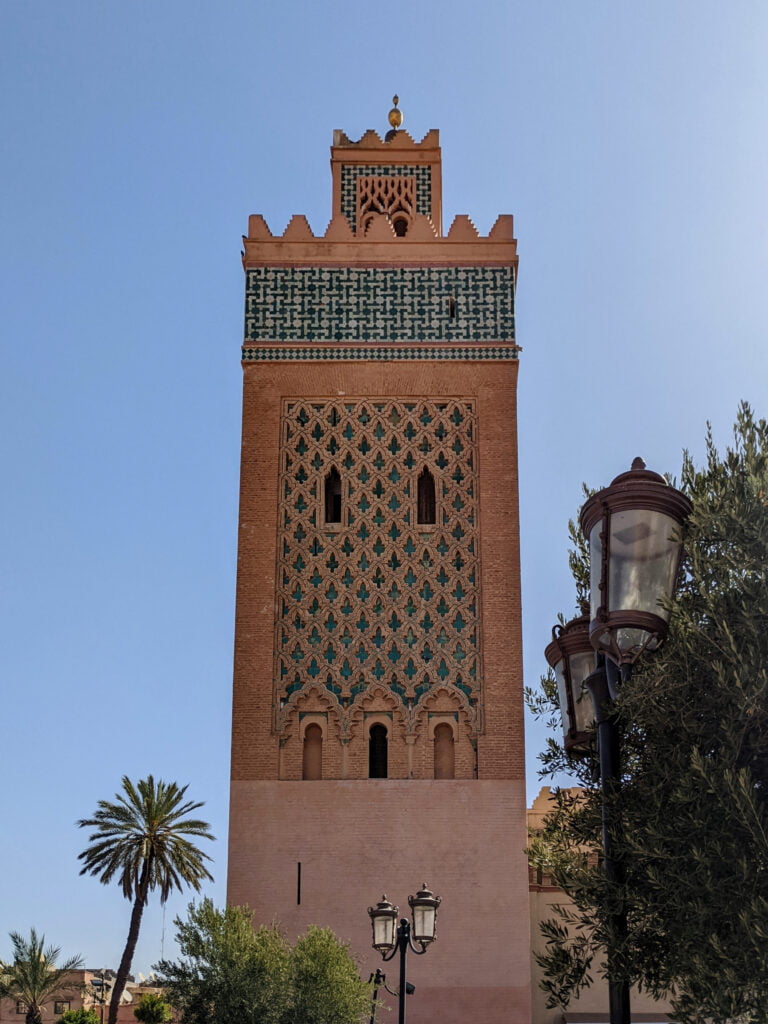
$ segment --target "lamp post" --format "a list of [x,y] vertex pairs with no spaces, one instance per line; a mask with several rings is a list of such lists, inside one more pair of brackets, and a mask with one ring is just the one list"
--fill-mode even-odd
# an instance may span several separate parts
[[91,980],[90,984],[100,1005],[100,1016],[101,1024],[104,1024],[104,1009],[108,993],[111,989],[111,983],[106,979],[104,969],[101,969]]
[[380,952],[385,962],[391,960],[399,950],[400,956],[399,989],[398,994],[399,1024],[406,1024],[406,959],[408,950],[422,956],[436,937],[436,917],[441,898],[434,895],[424,883],[417,896],[409,896],[408,902],[412,912],[413,926],[404,916],[397,925],[398,910],[384,895],[377,905],[368,909],[373,931],[373,948]]
[[[591,739],[585,694],[590,694],[597,739],[602,796],[602,837],[606,878],[618,886],[624,882],[623,865],[615,849],[621,821],[617,806],[621,775],[619,731],[612,707],[622,682],[630,677],[633,664],[641,655],[657,650],[668,632],[669,608],[682,558],[682,527],[691,511],[691,502],[656,473],[647,470],[642,459],[634,459],[631,470],[616,477],[611,485],[590,497],[581,510],[580,527],[590,546],[590,611],[556,629],[544,653],[557,678],[566,752],[576,756],[588,752]],[[614,950],[608,949],[609,1005],[611,1024],[630,1024],[629,986],[623,972],[617,969]],[[627,934],[626,909],[620,904],[611,915],[612,931],[620,943]]]

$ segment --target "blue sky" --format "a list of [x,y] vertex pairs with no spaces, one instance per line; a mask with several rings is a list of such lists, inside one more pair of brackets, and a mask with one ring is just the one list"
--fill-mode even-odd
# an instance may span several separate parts
[[[444,159],[444,224],[467,212],[484,234],[501,212],[514,214],[519,247],[520,451],[526,680],[535,685],[555,615],[575,611],[567,566],[567,521],[579,507],[581,482],[604,485],[642,453],[651,469],[676,473],[684,446],[701,455],[706,420],[725,444],[740,399],[766,415],[768,270],[768,7],[760,0],[626,0],[510,0],[366,3],[233,0],[5,0],[0,7],[0,89],[4,156],[0,199],[2,537],[3,838],[0,848],[0,957],[10,952],[5,933],[34,926],[92,967],[117,965],[127,929],[129,908],[117,890],[77,876],[76,856],[86,839],[73,823],[118,790],[122,774],[187,781],[216,833],[213,898],[224,901],[243,300],[240,243],[250,212],[261,212],[276,233],[299,211],[322,233],[330,215],[329,147],[335,127],[357,139],[369,126],[384,131],[392,94],[399,93],[407,129],[417,138],[439,127]],[[133,966],[144,974],[161,953],[172,954],[173,916],[187,905],[183,894],[162,910],[151,903]],[[539,791],[535,758],[543,733],[534,726],[528,734],[529,794]]]

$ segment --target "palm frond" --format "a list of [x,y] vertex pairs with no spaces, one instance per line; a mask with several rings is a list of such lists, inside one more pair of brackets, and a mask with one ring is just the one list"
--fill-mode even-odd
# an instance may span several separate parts
[[81,874],[93,874],[105,885],[117,878],[126,899],[133,899],[137,893],[143,869],[147,869],[143,897],[145,901],[150,891],[159,890],[161,901],[165,902],[172,891],[188,885],[199,891],[202,881],[212,878],[204,863],[211,859],[189,839],[213,839],[207,822],[189,816],[203,803],[185,799],[187,787],[165,782],[150,775],[134,784],[126,775],[122,780],[122,790],[113,801],[100,800],[93,817],[79,820],[78,827],[94,829],[88,838],[89,846],[78,856],[82,863]]
[[40,935],[32,928],[28,939],[18,932],[10,932],[13,955],[12,962],[2,964],[2,977],[0,981],[0,995],[18,1000],[32,1007],[41,1006],[54,995],[76,987],[78,982],[68,977],[83,964],[80,956],[73,956],[58,965],[61,949],[51,944],[45,947],[45,935]]

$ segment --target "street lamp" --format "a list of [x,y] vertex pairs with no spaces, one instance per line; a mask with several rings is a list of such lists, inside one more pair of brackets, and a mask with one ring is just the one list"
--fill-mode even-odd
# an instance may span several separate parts
[[104,1024],[104,1011],[106,1000],[112,986],[110,981],[106,979],[104,969],[101,969],[98,974],[91,978],[90,984],[93,990],[95,999],[100,1005],[100,1016],[101,1024]]
[[591,747],[593,735],[593,712],[585,681],[594,667],[595,655],[589,636],[589,614],[585,611],[582,615],[563,625],[557,623],[552,632],[553,639],[545,650],[545,656],[556,676],[559,704],[561,710],[565,750],[574,755],[586,755]]
[[674,591],[682,554],[682,528],[693,507],[687,497],[666,483],[660,475],[646,469],[642,459],[635,458],[630,471],[617,476],[611,485],[590,497],[582,508],[580,522],[582,532],[588,540],[590,553],[590,640],[595,649],[604,653],[617,665],[632,665],[644,651],[655,651],[667,635],[670,603]]
[[[442,899],[432,894],[425,882],[416,896],[409,896],[408,902],[412,912],[413,927],[405,916],[397,923],[399,909],[384,895],[377,905],[367,910],[371,920],[373,936],[372,947],[380,952],[384,961],[390,961],[399,950],[400,956],[400,972],[398,997],[399,1011],[399,1024],[405,1024],[406,1016],[405,1000],[407,992],[406,971],[406,957],[409,949],[417,955],[424,955],[429,944],[435,940],[437,911]],[[416,948],[415,941],[422,948]]]
[[[622,680],[628,680],[634,662],[645,653],[656,651],[668,633],[669,611],[682,557],[682,528],[692,509],[691,502],[656,473],[647,470],[642,459],[634,459],[631,470],[616,477],[610,485],[590,497],[581,510],[580,527],[590,546],[590,612],[553,629],[553,639],[544,653],[557,678],[566,750],[575,756],[589,751],[590,731],[584,696],[589,691],[596,728],[602,793],[602,834],[606,879],[619,885],[624,881],[622,865],[613,848],[620,821],[614,809],[620,782],[619,732],[612,708]],[[625,978],[616,977],[608,950],[610,1024],[630,1024],[629,986]],[[614,934],[621,938],[627,933],[626,911],[622,905],[611,914]]]

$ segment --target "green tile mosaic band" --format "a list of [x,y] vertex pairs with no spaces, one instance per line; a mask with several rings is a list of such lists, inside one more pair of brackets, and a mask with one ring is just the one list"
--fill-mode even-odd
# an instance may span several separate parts
[[384,177],[414,177],[416,181],[416,211],[429,217],[432,211],[431,194],[431,167],[426,165],[365,165],[353,164],[343,166],[341,174],[341,210],[348,220],[354,232],[356,228],[356,183],[358,178],[371,176]]
[[259,267],[246,270],[245,342],[368,342],[514,342],[514,270],[510,267]]

